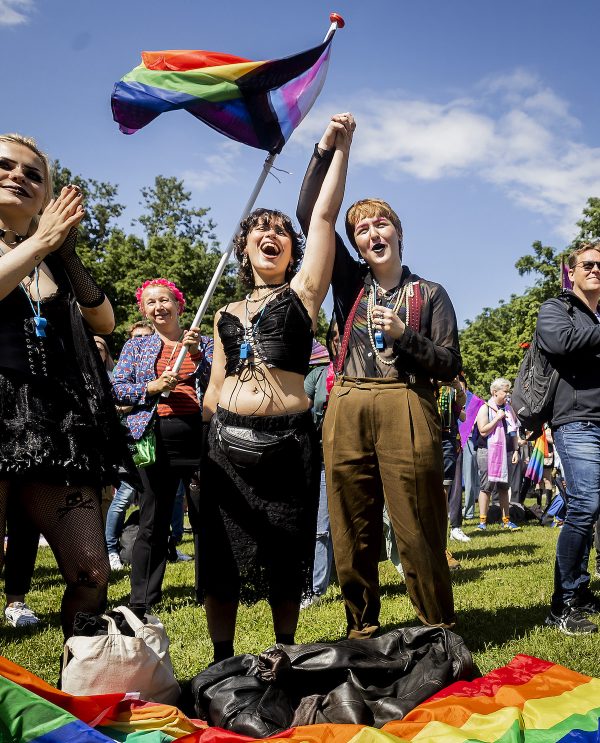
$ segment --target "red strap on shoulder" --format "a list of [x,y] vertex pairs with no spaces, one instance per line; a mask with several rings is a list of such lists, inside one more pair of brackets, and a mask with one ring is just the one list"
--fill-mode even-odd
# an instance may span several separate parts
[[416,332],[420,332],[421,316],[421,309],[423,303],[420,286],[420,281],[412,282],[413,291],[412,296],[409,297],[409,327]]
[[353,306],[346,320],[340,352],[336,361],[335,372],[337,374],[341,373],[347,352],[349,343],[350,336],[355,315],[359,304],[364,294],[364,286],[361,288]]

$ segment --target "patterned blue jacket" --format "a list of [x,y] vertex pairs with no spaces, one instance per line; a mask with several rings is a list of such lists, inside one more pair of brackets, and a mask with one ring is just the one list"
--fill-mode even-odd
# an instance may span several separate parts
[[[156,362],[162,348],[162,342],[158,333],[130,339],[124,345],[117,364],[113,371],[113,390],[118,404],[125,406],[133,405],[133,409],[126,417],[126,423],[134,440],[140,440],[151,418],[157,400],[156,396],[147,396],[147,384],[156,378]],[[201,409],[203,395],[209,381],[213,352],[213,339],[201,335],[199,345],[202,357],[195,370],[196,391]]]

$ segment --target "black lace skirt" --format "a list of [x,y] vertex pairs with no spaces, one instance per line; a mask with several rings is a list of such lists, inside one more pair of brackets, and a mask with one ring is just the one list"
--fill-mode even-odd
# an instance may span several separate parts
[[[201,601],[206,594],[226,601],[236,599],[239,594],[243,603],[252,603],[260,599],[267,599],[274,603],[284,600],[298,600],[311,592],[320,480],[320,449],[311,413],[264,417],[242,416],[218,409],[210,427],[208,455],[203,458],[200,471],[200,513],[198,569],[198,597]],[[295,441],[283,454],[253,467],[237,467],[228,460],[218,444],[215,425],[217,418],[229,425],[247,427],[270,433],[295,431]]]
[[114,434],[100,416],[94,416],[87,401],[85,389],[75,378],[38,379],[0,368],[0,480],[18,477],[58,484],[101,486],[118,480],[118,469],[122,452],[117,447]]

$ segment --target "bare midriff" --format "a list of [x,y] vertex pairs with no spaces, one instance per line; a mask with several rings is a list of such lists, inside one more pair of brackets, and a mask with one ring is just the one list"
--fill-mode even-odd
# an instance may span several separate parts
[[273,416],[304,412],[310,408],[310,402],[304,390],[304,377],[300,374],[273,368],[267,368],[260,364],[255,373],[250,376],[248,370],[244,370],[243,374],[248,374],[249,378],[242,381],[238,375],[226,377],[223,383],[219,400],[219,406],[239,415]]

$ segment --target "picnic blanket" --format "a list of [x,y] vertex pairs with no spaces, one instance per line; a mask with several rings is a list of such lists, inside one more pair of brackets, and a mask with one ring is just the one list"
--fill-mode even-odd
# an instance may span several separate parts
[[[474,743],[478,741],[507,743],[600,743],[600,680],[574,672],[562,666],[526,655],[517,655],[509,664],[471,682],[456,682],[433,696],[410,712],[404,719],[388,723],[381,729],[355,725],[326,724],[292,728],[267,740],[291,743],[402,743],[408,741],[423,743]],[[175,707],[136,700],[123,693],[78,698],[61,692],[7,659],[0,657],[0,738],[1,742],[52,743],[107,743],[115,740],[130,743],[165,743],[176,739],[182,743],[253,743],[250,738],[208,726],[200,720],[189,719]]]

